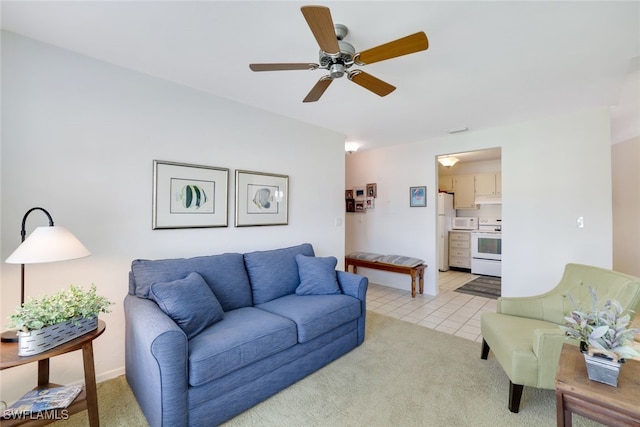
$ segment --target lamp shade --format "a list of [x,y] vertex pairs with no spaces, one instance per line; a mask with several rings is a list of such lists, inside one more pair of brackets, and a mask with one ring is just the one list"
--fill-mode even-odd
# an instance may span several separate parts
[[450,167],[457,163],[460,160],[456,157],[452,156],[448,156],[439,158],[438,157],[438,161],[445,167]]
[[35,229],[13,253],[4,261],[11,264],[26,264],[51,262],[67,260],[85,257],[91,255],[87,249],[70,231],[63,227],[59,226],[43,226]]

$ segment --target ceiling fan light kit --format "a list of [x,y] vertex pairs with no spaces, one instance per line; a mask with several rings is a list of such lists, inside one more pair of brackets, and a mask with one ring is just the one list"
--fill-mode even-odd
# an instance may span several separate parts
[[302,6],[301,11],[320,48],[319,59],[319,64],[307,63],[281,63],[249,64],[251,71],[312,70],[321,69],[327,70],[329,74],[320,78],[302,102],[317,102],[333,80],[342,77],[346,74],[349,80],[382,97],[387,95],[397,88],[359,69],[349,70],[353,65],[362,66],[428,49],[428,40],[425,32],[419,32],[358,53],[350,43],[343,41],[348,33],[348,29],[345,25],[339,24],[334,25],[329,8],[322,6]]

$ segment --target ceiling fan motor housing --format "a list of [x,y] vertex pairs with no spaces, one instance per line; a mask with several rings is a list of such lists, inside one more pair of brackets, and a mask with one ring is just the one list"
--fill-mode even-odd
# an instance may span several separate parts
[[331,55],[323,51],[320,51],[319,58],[320,68],[325,68],[329,70],[332,78],[338,78],[343,76],[348,68],[353,64],[353,58],[356,52],[354,47],[350,43],[339,40],[338,42],[340,50],[339,55]]
[[342,64],[336,63],[337,64],[332,64],[329,69],[330,75],[333,79],[342,77],[344,75],[346,71],[346,67]]

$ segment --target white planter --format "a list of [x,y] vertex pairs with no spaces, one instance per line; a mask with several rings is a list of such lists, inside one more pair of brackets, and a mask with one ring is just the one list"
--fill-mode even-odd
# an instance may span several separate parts
[[26,332],[18,331],[18,337],[19,341],[18,356],[29,356],[41,353],[59,345],[69,341],[96,329],[98,325],[98,318],[96,317],[90,319],[82,317],[78,317],[65,322],[45,327],[41,329]]
[[589,379],[613,386],[617,388],[617,382],[621,365],[622,363],[605,358],[596,356],[590,356],[585,353],[584,355]]

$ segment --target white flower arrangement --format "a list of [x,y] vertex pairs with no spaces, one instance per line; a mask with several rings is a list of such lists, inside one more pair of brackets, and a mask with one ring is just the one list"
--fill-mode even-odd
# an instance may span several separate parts
[[97,317],[99,313],[110,313],[109,306],[115,303],[96,293],[96,287],[93,283],[88,291],[72,284],[68,290],[64,290],[50,296],[45,296],[39,299],[29,299],[10,316],[9,328],[20,330],[25,332],[64,322],[74,318],[92,318]]

